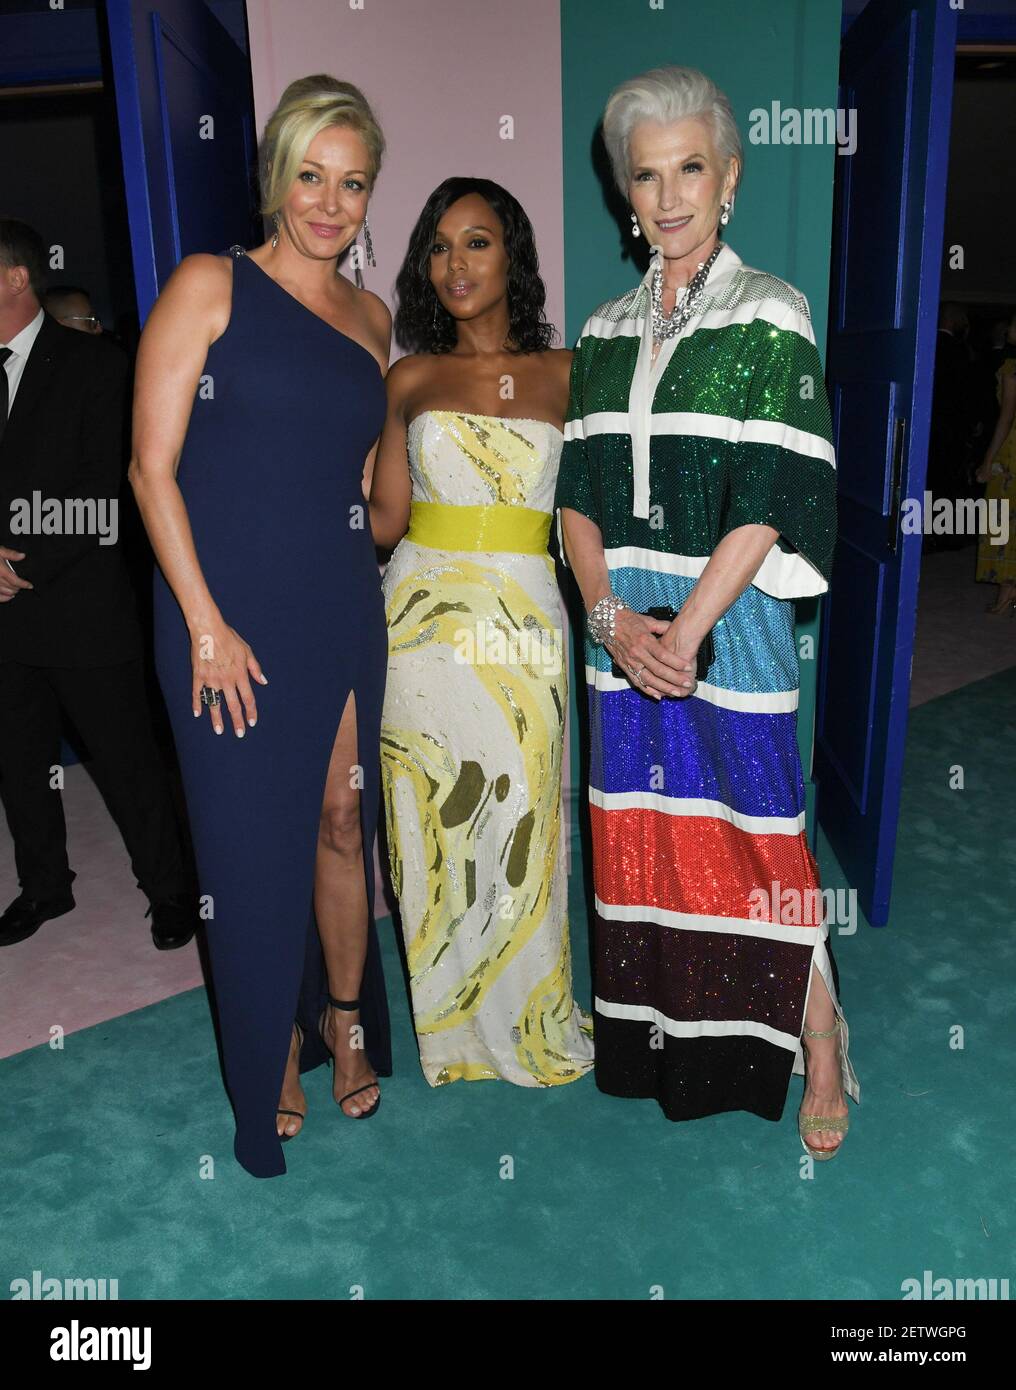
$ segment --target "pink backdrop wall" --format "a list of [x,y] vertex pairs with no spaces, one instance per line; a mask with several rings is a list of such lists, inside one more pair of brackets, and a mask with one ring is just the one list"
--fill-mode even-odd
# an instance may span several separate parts
[[[385,132],[388,150],[368,213],[378,266],[364,269],[364,284],[389,300],[412,225],[433,187],[451,175],[479,175],[500,182],[518,197],[533,222],[548,294],[547,316],[563,330],[563,217],[562,198],[560,24],[558,0],[481,0],[473,5],[451,0],[363,0],[363,8],[352,9],[346,0],[247,0],[256,117],[260,131],[286,85],[297,77],[324,71],[362,88]],[[501,122],[506,115],[514,121],[514,139],[501,138]]]
[[[356,83],[365,93],[385,133],[388,150],[370,205],[369,218],[377,266],[364,268],[364,284],[392,304],[394,282],[413,225],[428,195],[444,178],[454,175],[484,176],[503,184],[519,199],[533,222],[547,294],[547,316],[564,335],[560,13],[558,0],[476,0],[308,0],[247,0],[255,110],[259,133],[286,85],[297,77],[322,72]],[[569,847],[570,732],[566,728],[564,753],[565,833]],[[506,116],[511,118],[511,138],[504,138]]]

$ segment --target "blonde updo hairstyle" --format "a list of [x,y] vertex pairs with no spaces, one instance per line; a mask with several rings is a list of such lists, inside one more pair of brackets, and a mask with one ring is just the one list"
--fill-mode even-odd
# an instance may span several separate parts
[[344,126],[357,132],[367,147],[370,167],[368,173],[371,191],[379,171],[385,148],[384,136],[367,100],[357,86],[324,73],[297,79],[286,88],[278,105],[266,123],[261,146],[259,164],[263,216],[270,217],[280,209],[314,138],[323,130],[332,126]]

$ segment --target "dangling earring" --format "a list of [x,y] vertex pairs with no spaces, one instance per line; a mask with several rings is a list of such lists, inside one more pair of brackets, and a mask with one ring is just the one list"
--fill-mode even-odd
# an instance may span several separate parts
[[272,215],[275,228],[271,241],[272,249],[277,248],[279,241],[279,231],[280,221],[278,211]]
[[632,225],[632,233],[633,237],[638,238],[641,234],[637,216],[633,210],[631,214]]
[[724,201],[721,205],[723,211],[719,220],[720,220],[721,225],[728,225],[730,218],[730,211],[733,205],[731,201]]
[[371,235],[366,214],[365,215],[363,225],[363,236],[365,245],[367,261],[372,267],[377,265],[374,255]]

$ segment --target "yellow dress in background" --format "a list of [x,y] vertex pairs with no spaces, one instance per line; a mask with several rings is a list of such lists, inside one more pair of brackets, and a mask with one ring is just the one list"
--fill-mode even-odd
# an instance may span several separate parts
[[559,590],[546,546],[563,436],[549,422],[431,410],[412,420],[407,437],[414,503],[409,532],[394,552],[383,579],[389,634],[389,662],[381,732],[382,784],[393,885],[399,902],[422,1065],[429,1083],[500,1078],[528,1087],[574,1081],[592,1067],[591,1019],[576,1007],[572,992],[561,790],[567,684]]
[[[998,449],[993,464],[993,470],[986,487],[985,496],[989,503],[996,498],[996,507],[988,510],[997,512],[999,502],[1008,500],[1008,539],[1004,545],[993,545],[988,535],[982,535],[979,541],[976,580],[999,583],[1016,580],[1016,423]],[[1004,377],[1016,374],[1016,356],[1006,356],[996,373],[998,400],[1002,400]]]

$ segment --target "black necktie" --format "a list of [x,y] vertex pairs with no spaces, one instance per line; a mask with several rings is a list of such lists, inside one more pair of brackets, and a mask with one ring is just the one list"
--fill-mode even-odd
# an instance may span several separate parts
[[0,440],[1,442],[6,427],[9,409],[9,384],[5,366],[6,361],[12,354],[12,349],[8,347],[0,347]]

